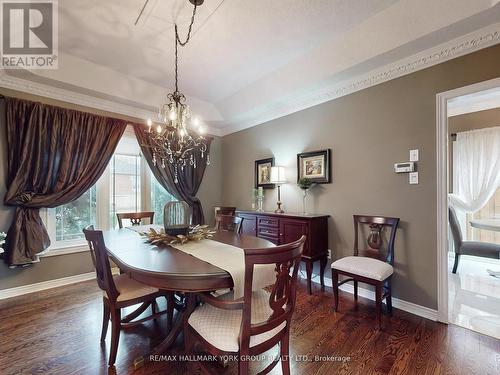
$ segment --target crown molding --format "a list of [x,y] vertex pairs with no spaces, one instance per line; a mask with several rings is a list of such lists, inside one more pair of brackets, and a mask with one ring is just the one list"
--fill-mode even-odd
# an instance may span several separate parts
[[[143,108],[129,105],[80,93],[70,90],[56,87],[42,83],[32,81],[9,75],[0,70],[0,87],[10,89],[35,95],[95,109],[139,119],[146,119],[154,116],[153,112]],[[211,135],[220,136],[219,129],[209,127],[207,132]]]
[[395,62],[343,81],[325,85],[309,95],[288,100],[281,98],[278,103],[272,103],[264,107],[257,113],[253,112],[251,115],[221,129],[222,136],[226,135],[270,121],[320,104],[379,84],[444,62],[500,43],[500,23],[496,23],[470,33]]

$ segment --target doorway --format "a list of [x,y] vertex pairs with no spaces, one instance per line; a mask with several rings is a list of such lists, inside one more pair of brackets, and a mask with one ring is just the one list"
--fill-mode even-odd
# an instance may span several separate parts
[[442,93],[437,95],[437,190],[438,211],[437,215],[438,235],[438,318],[441,322],[456,324],[500,339],[500,166],[497,155],[498,143],[493,142],[500,140],[500,79],[495,79]]

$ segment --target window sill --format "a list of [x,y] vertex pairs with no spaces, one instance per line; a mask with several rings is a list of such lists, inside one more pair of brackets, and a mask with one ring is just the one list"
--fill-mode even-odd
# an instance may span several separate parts
[[47,257],[64,255],[89,251],[88,245],[85,243],[80,243],[76,244],[68,245],[69,244],[61,245],[56,245],[50,247],[42,253],[39,254],[39,257]]

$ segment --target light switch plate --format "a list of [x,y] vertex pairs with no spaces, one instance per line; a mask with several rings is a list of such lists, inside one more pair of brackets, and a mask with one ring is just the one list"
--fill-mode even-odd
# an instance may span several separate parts
[[419,177],[418,172],[412,172],[410,173],[409,174],[409,184],[418,184],[419,182]]
[[419,150],[417,149],[412,149],[414,150],[410,150],[410,157],[409,161],[411,161],[415,162],[419,161]]

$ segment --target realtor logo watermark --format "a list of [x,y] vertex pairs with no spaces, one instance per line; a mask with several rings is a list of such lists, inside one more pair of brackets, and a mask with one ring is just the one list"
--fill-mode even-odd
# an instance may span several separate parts
[[1,56],[0,64],[3,69],[57,69],[58,65],[58,5],[57,0],[40,0],[36,1],[18,0],[0,0],[1,8],[2,34],[1,41]]

